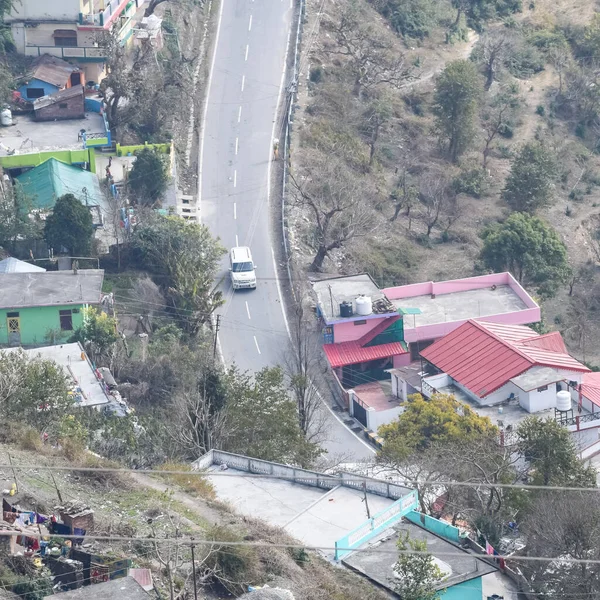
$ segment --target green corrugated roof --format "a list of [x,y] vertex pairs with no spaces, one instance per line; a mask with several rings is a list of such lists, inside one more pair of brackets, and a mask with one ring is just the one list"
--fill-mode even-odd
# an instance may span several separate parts
[[421,309],[417,308],[398,308],[398,313],[404,315],[417,315],[422,313]]
[[51,158],[36,167],[22,174],[16,178],[24,193],[31,199],[33,207],[37,209],[47,210],[53,208],[58,198],[68,193],[72,194],[84,204],[87,202],[89,206],[104,206],[105,202],[97,176],[92,173],[62,162],[54,158]]

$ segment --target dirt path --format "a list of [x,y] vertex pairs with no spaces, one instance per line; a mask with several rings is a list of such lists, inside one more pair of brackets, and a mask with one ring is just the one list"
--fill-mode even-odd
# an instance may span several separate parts
[[[210,523],[220,523],[224,520],[221,512],[213,507],[206,501],[200,498],[194,497],[184,492],[179,491],[173,488],[173,486],[159,481],[150,476],[139,473],[132,473],[131,476],[135,482],[144,487],[149,488],[162,493],[169,493],[175,501],[183,505],[202,519]],[[200,531],[204,529],[192,521],[182,516],[182,521],[191,528]]]

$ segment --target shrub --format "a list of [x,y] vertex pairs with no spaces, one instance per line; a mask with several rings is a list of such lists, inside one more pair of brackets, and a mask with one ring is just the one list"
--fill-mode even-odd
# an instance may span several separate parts
[[453,181],[453,188],[458,193],[464,193],[474,197],[479,198],[483,194],[485,186],[485,173],[483,169],[479,168],[473,168],[468,170],[463,170]]
[[437,24],[436,11],[436,4],[435,0],[370,0],[375,7],[388,21],[393,30],[398,34],[410,38],[423,39],[428,36],[432,28]]
[[544,69],[544,59],[539,50],[532,46],[524,45],[515,50],[511,55],[507,61],[507,66],[511,74],[517,78],[526,79],[530,77],[534,74],[540,72]]
[[310,81],[313,83],[318,83],[322,81],[323,75],[323,70],[321,66],[317,66],[312,68],[311,67],[309,78],[310,76]]
[[193,472],[190,465],[183,463],[168,462],[161,465],[158,469],[166,471],[190,471],[189,475],[182,474],[162,475],[166,481],[180,486],[186,493],[210,500],[215,499],[216,495],[213,485],[203,476],[197,472]]
[[545,114],[545,107],[542,105],[537,105],[536,110],[537,111],[535,111],[537,115],[544,116]]

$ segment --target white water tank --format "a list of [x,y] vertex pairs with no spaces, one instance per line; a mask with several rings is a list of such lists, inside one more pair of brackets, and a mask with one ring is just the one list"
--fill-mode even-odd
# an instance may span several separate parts
[[0,112],[0,124],[3,126],[12,126],[13,124],[12,114],[11,110],[7,107],[5,105]]
[[565,412],[571,410],[572,406],[571,399],[571,395],[569,391],[563,390],[557,392],[556,397],[556,409],[561,412]]
[[358,296],[355,301],[356,305],[356,314],[360,316],[366,316],[372,314],[372,299],[368,296]]

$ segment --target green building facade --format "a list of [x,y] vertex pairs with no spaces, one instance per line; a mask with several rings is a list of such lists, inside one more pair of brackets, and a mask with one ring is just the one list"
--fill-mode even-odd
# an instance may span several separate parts
[[0,345],[17,346],[35,346],[56,343],[66,342],[76,328],[80,327],[83,322],[83,310],[87,305],[83,304],[77,305],[70,305],[6,308],[0,309]]

